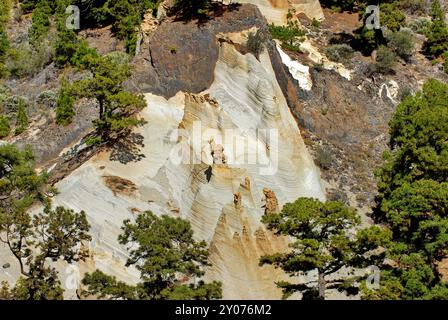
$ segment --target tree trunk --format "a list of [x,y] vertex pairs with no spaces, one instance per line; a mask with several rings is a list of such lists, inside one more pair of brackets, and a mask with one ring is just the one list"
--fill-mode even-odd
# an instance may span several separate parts
[[326,283],[324,271],[318,270],[318,291],[319,297],[318,295],[319,300],[325,300],[325,295]]

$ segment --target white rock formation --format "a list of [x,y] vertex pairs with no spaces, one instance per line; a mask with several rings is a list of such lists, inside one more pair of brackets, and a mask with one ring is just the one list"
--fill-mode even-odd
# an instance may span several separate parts
[[266,18],[269,23],[273,23],[279,25],[286,24],[287,21],[286,16],[289,9],[294,9],[296,14],[303,13],[310,19],[314,18],[318,20],[324,20],[324,15],[322,9],[318,0],[226,0],[223,2],[228,3],[232,2],[235,3],[248,3],[256,5],[260,10],[260,11]]
[[312,86],[312,80],[309,71],[309,67],[302,64],[297,61],[291,59],[281,48],[277,43],[277,49],[279,53],[283,63],[287,66],[289,71],[293,78],[298,81],[301,88],[305,90],[311,90]]
[[[117,241],[123,219],[134,219],[142,211],[151,210],[155,213],[182,217],[190,221],[198,239],[205,239],[210,245],[210,261],[212,265],[207,271],[206,280],[222,280],[224,299],[280,299],[281,293],[273,282],[286,279],[286,275],[270,266],[259,267],[258,262],[261,255],[287,249],[287,239],[273,236],[259,221],[263,213],[264,198],[263,189],[268,188],[275,193],[280,206],[301,196],[325,199],[318,172],[303,142],[298,128],[275,77],[268,53],[264,49],[259,61],[251,54],[242,55],[230,44],[222,43],[215,71],[215,81],[207,91],[197,95],[180,92],[170,100],[151,94],[145,95],[149,106],[140,114],[148,123],[135,132],[143,136],[144,147],[140,151],[146,156],[139,161],[125,164],[110,160],[110,152],[104,152],[92,158],[56,185],[60,192],[54,199],[54,205],[63,205],[76,211],[83,210],[88,214],[93,239],[89,246],[91,257],[87,262],[79,264],[79,274],[98,268],[121,279],[132,283],[138,281],[136,269],[123,267],[128,253]],[[175,162],[179,145],[191,154],[179,164]],[[63,284],[73,283],[73,279],[62,266]],[[67,292],[67,297],[74,298],[74,289],[72,284]],[[183,139],[178,136],[177,129],[183,129]],[[191,141],[187,145],[187,134]]]
[[325,69],[329,70],[333,70],[348,80],[351,80],[351,75],[352,71],[348,69],[342,64],[331,61],[316,48],[308,38],[307,40],[300,44],[300,48],[304,51],[308,53],[308,58],[314,62],[322,65]]
[[381,86],[378,93],[380,99],[383,95],[384,90],[385,90],[386,96],[390,99],[392,103],[397,104],[398,104],[398,102],[399,86],[397,82],[393,80],[389,80],[384,83]]

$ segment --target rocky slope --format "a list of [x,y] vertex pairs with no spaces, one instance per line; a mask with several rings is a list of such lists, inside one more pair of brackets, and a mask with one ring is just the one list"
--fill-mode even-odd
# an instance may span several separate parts
[[[117,240],[123,220],[133,218],[144,210],[186,218],[191,222],[197,238],[209,242],[211,265],[206,272],[206,279],[223,281],[224,299],[278,299],[282,294],[273,282],[286,278],[285,274],[269,266],[258,267],[260,255],[287,249],[288,239],[276,237],[259,222],[262,215],[280,209],[284,204],[301,196],[339,199],[366,209],[371,205],[375,192],[373,169],[379,162],[387,140],[387,123],[400,98],[400,90],[408,85],[415,92],[427,77],[424,59],[413,65],[412,81],[408,81],[409,72],[400,68],[394,76],[370,77],[364,73],[369,58],[356,56],[349,67],[333,63],[326,58],[322,50],[334,28],[332,13],[322,10],[317,0],[239,0],[243,5],[218,13],[208,21],[175,21],[170,18],[158,20],[148,14],[142,27],[142,42],[133,61],[134,72],[127,86],[145,94],[148,107],[139,115],[148,123],[112,149],[77,157],[84,146],[77,141],[89,130],[95,109],[86,105],[68,129],[56,126],[52,110],[41,117],[38,108],[33,112],[31,129],[11,142],[32,144],[41,166],[52,170],[60,193],[54,197],[54,204],[86,212],[92,227],[92,241],[88,245],[90,259],[75,266],[57,265],[67,291],[67,298],[75,298],[81,275],[97,268],[131,283],[138,281],[136,269],[124,267],[127,253]],[[302,44],[303,53],[283,52],[274,41],[268,39],[258,60],[246,47],[248,33],[267,28],[267,23],[285,23],[287,11],[291,10],[319,20],[328,16],[320,31],[309,27],[307,40]],[[7,84],[15,93],[24,92],[30,100],[37,99],[40,91],[56,89],[59,75],[52,64],[30,79],[14,80]],[[90,44],[103,53],[119,49],[121,45],[116,39],[109,41],[110,28],[82,31]],[[0,259],[9,265],[0,278],[14,281],[18,276],[14,261],[0,245]],[[318,148],[323,145],[331,155],[330,164],[321,170],[314,164],[313,157],[319,162]],[[183,151],[184,158],[179,158],[179,151]],[[74,77],[69,71],[65,76]]]
[[[156,213],[180,216],[190,221],[198,238],[206,240],[211,246],[210,268],[206,278],[223,281],[224,298],[253,299],[279,299],[281,294],[273,282],[285,276],[271,267],[258,268],[259,255],[287,249],[287,239],[273,237],[260,223],[266,201],[276,196],[280,205],[304,195],[325,199],[318,172],[303,142],[298,128],[276,79],[268,51],[263,52],[258,60],[251,54],[243,54],[237,50],[238,44],[245,44],[248,30],[241,26],[242,31],[233,33],[221,32],[213,41],[217,50],[217,60],[213,70],[213,81],[208,89],[196,94],[180,91],[168,99],[152,93],[145,94],[149,106],[140,115],[149,123],[135,133],[142,136],[141,160],[123,163],[116,160],[110,152],[104,152],[94,157],[56,185],[60,191],[53,202],[77,210],[85,210],[92,225],[93,242],[91,249],[92,260],[89,269],[94,266],[129,280],[136,279],[133,272],[117,273],[116,264],[108,264],[104,258],[116,257],[123,265],[126,254],[117,241],[122,221],[147,209]],[[198,125],[203,134],[199,136],[200,148],[195,150],[196,139],[190,144],[185,141],[179,141],[175,131],[180,127],[193,138]],[[178,165],[173,162],[173,150],[182,145],[192,157]],[[258,157],[259,162],[268,159],[273,170],[269,172],[269,164],[251,164],[249,159]],[[240,141],[233,153],[231,142]],[[256,14],[255,7],[242,7]],[[273,139],[273,134],[278,134],[278,147]],[[248,149],[240,149],[242,140]],[[247,283],[251,283],[251,291],[247,290]],[[160,86],[171,90],[172,86]],[[190,38],[198,33],[192,32]],[[217,149],[224,153],[218,155]]]

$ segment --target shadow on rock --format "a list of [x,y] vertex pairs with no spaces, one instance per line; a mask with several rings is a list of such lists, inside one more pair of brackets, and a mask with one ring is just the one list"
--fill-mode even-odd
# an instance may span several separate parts
[[111,151],[110,160],[113,161],[118,161],[123,164],[126,164],[130,162],[137,162],[141,160],[147,156],[140,152],[142,147],[145,147],[143,142],[144,138],[141,134],[133,133],[129,133],[113,143],[109,147]]

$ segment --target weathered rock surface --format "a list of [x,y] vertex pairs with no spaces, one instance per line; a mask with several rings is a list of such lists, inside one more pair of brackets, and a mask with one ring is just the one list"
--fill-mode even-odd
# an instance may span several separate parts
[[[210,87],[200,94],[178,93],[169,99],[151,93],[146,95],[148,106],[140,115],[149,123],[134,133],[143,136],[142,159],[125,164],[111,159],[110,151],[95,156],[56,185],[61,193],[54,198],[55,205],[62,205],[75,210],[85,210],[92,227],[93,240],[88,247],[92,257],[88,262],[79,264],[82,272],[98,268],[131,283],[139,280],[135,269],[123,267],[127,254],[117,239],[123,219],[133,219],[140,211],[151,210],[157,214],[180,216],[190,221],[197,237],[210,243],[210,261],[212,265],[207,271],[206,279],[223,281],[224,298],[243,299],[278,299],[282,294],[273,282],[286,279],[284,274],[270,266],[258,267],[260,255],[287,250],[287,239],[274,236],[260,223],[264,210],[264,198],[263,189],[267,187],[275,193],[279,206],[302,195],[325,199],[318,172],[303,142],[298,128],[275,76],[269,51],[265,50],[258,60],[251,54],[244,54],[235,49],[238,45],[222,42],[217,44],[218,54]],[[197,141],[201,146],[198,150],[188,143],[184,149],[189,152],[188,161],[177,162],[172,158],[180,143],[189,142],[175,135],[177,129],[183,129],[192,139],[199,120],[202,132]],[[227,130],[232,130],[235,141],[241,141],[248,147],[238,153],[226,138]],[[223,147],[218,149],[226,159],[225,163],[214,163],[212,152],[219,144]],[[113,186],[125,182],[120,191],[114,189],[104,177],[113,177]],[[278,145],[270,138],[269,129],[278,134]],[[247,159],[269,161],[251,163]],[[240,36],[243,42],[247,34],[246,30]],[[257,135],[257,129],[266,131]],[[211,140],[215,143],[215,148],[210,145]],[[190,32],[198,32],[194,27]]]

